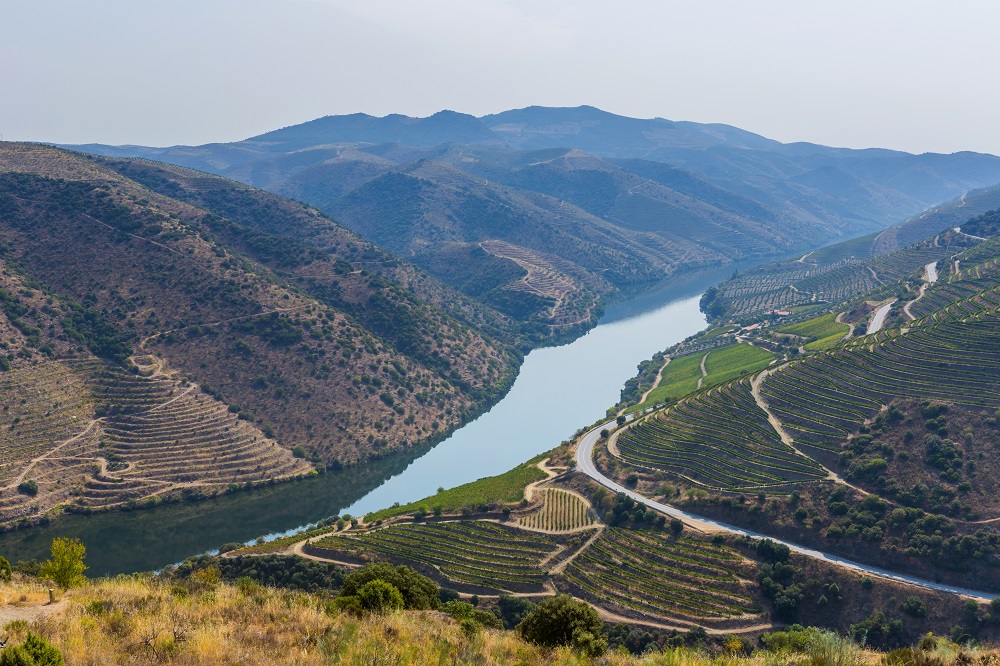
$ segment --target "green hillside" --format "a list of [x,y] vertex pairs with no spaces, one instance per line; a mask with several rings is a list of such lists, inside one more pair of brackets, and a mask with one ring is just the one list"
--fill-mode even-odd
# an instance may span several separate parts
[[[776,345],[784,359],[768,371],[692,395],[670,409],[643,418],[616,438],[617,474],[637,473],[640,492],[651,493],[665,482],[680,487],[680,503],[693,511],[835,553],[844,553],[884,567],[928,577],[1000,589],[1000,535],[993,521],[997,516],[994,464],[1000,443],[995,414],[1000,404],[1000,243],[993,239],[950,248],[952,255],[942,266],[937,282],[902,291],[897,326],[841,342],[849,327],[836,322],[832,313],[775,329],[758,328],[755,345]],[[805,342],[806,356],[798,358],[787,342],[789,335]],[[850,301],[878,299],[879,290]],[[973,222],[989,230],[988,219]]]

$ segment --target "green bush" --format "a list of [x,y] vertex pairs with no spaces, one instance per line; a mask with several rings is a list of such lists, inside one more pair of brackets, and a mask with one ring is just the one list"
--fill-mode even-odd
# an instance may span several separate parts
[[6,583],[11,581],[12,577],[12,568],[8,560],[1,556],[0,557],[0,583]]
[[606,650],[607,644],[602,634],[603,625],[596,610],[585,603],[576,601],[567,595],[563,594],[543,600],[529,612],[517,627],[523,638],[530,642],[549,647],[565,645],[570,646],[588,656],[598,656]]
[[65,662],[61,652],[41,637],[33,633],[29,633],[25,641],[21,645],[9,647],[0,652],[0,666],[63,666]]
[[356,595],[360,605],[365,610],[379,615],[401,610],[404,605],[403,596],[395,586],[383,580],[375,579],[366,583],[359,588]]
[[371,581],[380,580],[390,584],[400,592],[406,609],[424,610],[437,608],[440,588],[434,581],[406,566],[395,566],[379,561],[345,575],[341,587],[340,596],[358,596],[361,587]]
[[37,495],[39,489],[37,483],[33,480],[27,480],[20,483],[17,488],[18,492],[25,495],[32,496]]
[[910,596],[901,603],[900,607],[902,611],[914,617],[921,618],[926,617],[926,606],[924,601],[920,597],[914,596]]

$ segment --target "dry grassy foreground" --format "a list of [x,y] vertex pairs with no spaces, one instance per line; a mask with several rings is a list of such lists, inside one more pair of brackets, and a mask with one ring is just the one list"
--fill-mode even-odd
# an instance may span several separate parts
[[[11,646],[23,640],[29,630],[40,634],[62,650],[68,666],[117,664],[280,665],[340,664],[382,666],[461,664],[491,665],[534,664],[633,666],[766,666],[781,664],[885,664],[881,654],[861,650],[830,633],[830,643],[812,654],[773,654],[758,650],[752,658],[725,654],[714,656],[682,648],[640,657],[611,653],[594,660],[572,653],[568,649],[548,650],[523,642],[515,632],[486,630],[467,636],[456,621],[438,612],[401,612],[383,617],[358,618],[331,609],[328,599],[316,595],[248,585],[186,583],[182,586],[150,577],[124,577],[93,582],[59,599],[54,607],[44,606],[48,590],[36,583],[17,582],[0,587],[0,639],[8,636]],[[1000,657],[993,653],[964,651],[945,642],[931,656],[941,659],[934,664],[1000,664]]]

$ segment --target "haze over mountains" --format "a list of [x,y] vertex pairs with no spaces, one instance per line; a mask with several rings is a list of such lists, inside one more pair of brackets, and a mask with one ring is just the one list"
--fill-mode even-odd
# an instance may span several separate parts
[[537,339],[568,333],[591,322],[608,294],[680,272],[757,257],[778,256],[886,228],[974,188],[1000,183],[1000,157],[974,153],[916,155],[883,149],[849,150],[804,143],[784,144],[731,126],[626,118],[586,106],[575,108],[528,107],[479,118],[446,110],[423,119],[394,115],[378,118],[362,114],[324,117],[233,143],[163,148],[92,145],[78,147],[102,155],[144,157],[221,175],[314,205],[357,233],[420,266],[467,295],[525,323]]

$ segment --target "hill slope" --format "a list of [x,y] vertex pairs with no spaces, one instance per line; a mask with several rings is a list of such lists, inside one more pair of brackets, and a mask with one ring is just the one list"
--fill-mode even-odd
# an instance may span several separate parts
[[[1000,243],[950,231],[881,258],[878,273],[886,283],[867,293],[847,287],[841,296],[807,315],[780,315],[786,320],[813,316],[800,323],[771,325],[759,311],[754,327],[718,329],[668,352],[675,363],[683,364],[687,353],[712,358],[750,343],[778,355],[771,366],[722,385],[687,391],[615,436],[603,456],[604,464],[621,479],[633,472],[642,494],[653,494],[665,481],[677,488],[674,501],[694,512],[816,548],[932,579],[1000,588],[1000,542],[995,465],[1000,440],[996,423],[1000,398],[997,356],[1000,345]],[[985,235],[997,233],[995,211],[961,224]],[[748,310],[743,323],[756,317]]]
[[[102,155],[147,157],[222,175],[301,200],[343,220],[353,230],[421,266],[469,296],[525,324],[534,341],[571,336],[590,323],[607,295],[677,273],[743,260],[809,250],[822,243],[876,231],[973,189],[1000,182],[1000,158],[978,154],[915,155],[885,150],[847,150],[809,144],[784,144],[729,126],[627,118],[589,107],[565,108],[531,107],[478,118],[446,111],[427,118],[350,116],[329,116],[234,143],[164,148],[88,146],[82,148]],[[480,244],[487,241],[508,249],[498,255]]]
[[[345,230],[315,211],[216,177],[183,173],[171,181],[155,166],[113,164],[49,147],[0,143],[0,245],[4,280],[0,324],[5,349],[2,427],[6,441],[0,495],[0,523],[19,517],[35,518],[59,503],[93,509],[188,491],[213,493],[238,484],[263,482],[307,472],[313,467],[291,454],[329,465],[353,463],[439,437],[494,401],[508,386],[519,358],[516,338],[501,315],[487,311]],[[160,194],[110,167],[154,179],[177,197]],[[452,314],[413,294],[407,284],[450,307]],[[465,322],[478,322],[510,342],[499,342]]]

